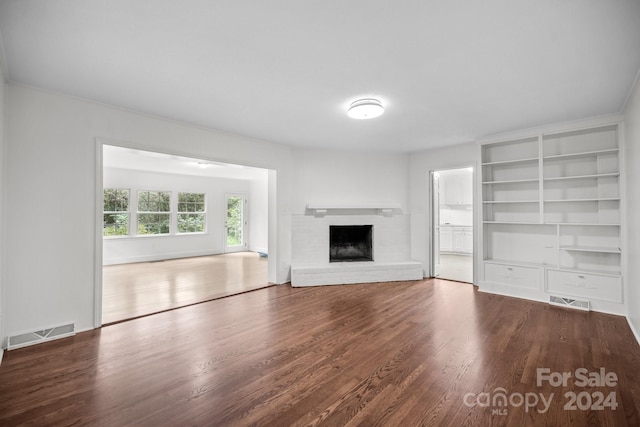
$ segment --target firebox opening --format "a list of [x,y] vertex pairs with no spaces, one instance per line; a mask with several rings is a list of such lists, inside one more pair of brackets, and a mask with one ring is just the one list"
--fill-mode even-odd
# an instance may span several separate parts
[[373,225],[330,225],[330,262],[346,262],[373,261],[372,237],[373,233]]

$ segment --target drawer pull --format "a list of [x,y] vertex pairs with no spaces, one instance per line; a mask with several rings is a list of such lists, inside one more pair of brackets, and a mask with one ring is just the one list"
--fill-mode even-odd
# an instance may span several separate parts
[[583,279],[585,279],[585,276],[583,275],[578,275],[578,278]]

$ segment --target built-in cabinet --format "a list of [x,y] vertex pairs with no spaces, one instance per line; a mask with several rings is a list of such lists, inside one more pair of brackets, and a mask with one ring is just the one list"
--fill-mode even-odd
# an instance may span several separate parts
[[473,250],[473,227],[468,226],[440,225],[440,251],[442,252],[466,254],[472,254]]
[[441,197],[442,204],[453,207],[460,206],[471,206],[473,202],[473,197],[471,172],[454,175],[447,175],[440,181],[442,182]]
[[440,225],[440,252],[453,252],[453,227],[446,225]]
[[[555,133],[533,135],[529,137],[481,145],[482,179],[483,260],[484,276],[481,286],[504,293],[511,293],[542,299],[551,295],[588,301],[592,304],[602,301],[618,304],[623,302],[622,274],[621,157],[618,123],[605,126]],[[615,307],[607,306],[604,311],[616,311]]]

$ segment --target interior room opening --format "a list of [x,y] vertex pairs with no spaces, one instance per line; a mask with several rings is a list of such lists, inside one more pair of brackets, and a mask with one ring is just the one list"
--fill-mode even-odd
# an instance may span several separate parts
[[269,286],[268,237],[269,179],[275,179],[270,170],[104,144],[99,146],[102,150],[102,222],[95,234],[102,236],[101,295],[100,304],[101,324],[112,323]]
[[473,283],[473,167],[462,168],[433,171],[431,175],[432,194],[433,198],[432,203],[432,231],[432,275],[436,277],[463,282]]

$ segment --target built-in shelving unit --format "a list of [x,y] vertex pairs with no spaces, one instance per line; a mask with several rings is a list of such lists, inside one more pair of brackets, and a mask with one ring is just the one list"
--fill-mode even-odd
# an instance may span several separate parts
[[620,146],[617,124],[553,133],[539,133],[526,138],[481,144],[482,181],[483,263],[481,286],[490,291],[547,300],[551,295],[586,300],[595,305],[601,300],[607,304],[604,311],[616,311],[609,303],[622,304],[622,240]]

